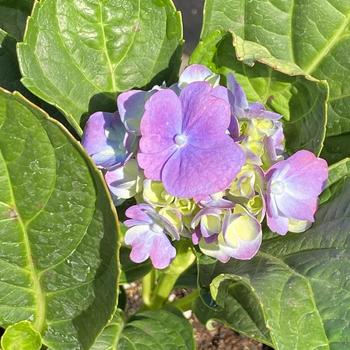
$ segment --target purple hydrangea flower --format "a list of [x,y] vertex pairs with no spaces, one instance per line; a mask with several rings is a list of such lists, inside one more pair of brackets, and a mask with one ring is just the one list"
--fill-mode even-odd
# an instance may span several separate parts
[[163,269],[167,267],[176,254],[176,250],[169,241],[169,236],[173,239],[179,239],[179,234],[173,225],[166,219],[157,213],[150,205],[143,204],[139,204],[131,207],[126,210],[126,216],[131,219],[125,221],[125,225],[129,227],[125,236],[125,242],[127,245],[131,245],[132,249],[130,256],[131,260],[137,263],[141,263],[150,258],[154,267],[159,269]]
[[328,176],[328,169],[326,161],[316,157],[313,153],[304,150],[297,152],[288,159],[278,162],[269,169],[266,175],[267,187],[266,195],[267,215],[267,224],[272,231],[283,235],[287,233],[290,219],[299,220],[314,221],[314,215],[317,208],[318,196],[322,191]]
[[90,116],[86,124],[82,140],[82,144],[97,166],[107,169],[124,164],[130,157],[136,144],[136,140],[135,136],[128,133],[120,119],[118,113],[96,112]]
[[206,82],[196,82],[189,85],[182,90],[179,97],[170,89],[161,90],[154,94],[147,102],[141,124],[140,152],[137,159],[147,178],[162,181],[167,192],[175,196],[185,198],[209,195],[223,190],[228,187],[243,165],[245,160],[244,152],[240,148],[226,132],[230,122],[230,107],[226,101],[214,96],[214,89]]

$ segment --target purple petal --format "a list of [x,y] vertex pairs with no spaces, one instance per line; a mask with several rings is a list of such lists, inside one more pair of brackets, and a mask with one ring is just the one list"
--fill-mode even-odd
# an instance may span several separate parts
[[168,160],[176,151],[176,146],[172,147],[168,148],[161,152],[148,154],[146,153],[139,153],[137,156],[137,160],[139,165],[144,171],[145,177],[152,180],[157,180],[159,181],[163,179],[161,175],[165,164]]
[[141,129],[142,137],[140,141],[140,151],[137,157],[138,162],[140,167],[144,169],[146,177],[153,180],[160,180],[163,166],[168,159],[174,152],[176,148],[174,141],[174,136],[181,133],[182,117],[181,103],[177,95],[172,90],[167,89],[159,91],[152,96],[146,104],[145,108],[145,112],[141,122]]
[[200,82],[198,83],[193,83],[182,90],[180,97],[183,106],[184,114],[182,133],[188,136],[188,142],[193,145],[203,148],[210,148],[212,145],[217,143],[218,139],[223,139],[230,123],[230,105],[225,101],[212,95],[213,89],[206,83]]
[[130,91],[120,94],[117,99],[117,104],[121,119],[125,126],[128,131],[138,134],[140,133],[140,122],[145,110],[145,103],[155,91],[147,92],[149,91],[134,90],[130,90]]
[[228,129],[230,133],[230,134],[235,140],[238,139],[240,130],[239,124],[238,120],[234,114],[234,108],[231,106],[234,106],[234,98],[232,92],[226,88],[222,86],[219,86],[213,89],[213,95],[224,100],[230,104],[232,110],[230,122]]
[[265,109],[264,105],[263,105],[259,103],[254,103],[249,105],[249,110],[245,115],[245,117],[250,118],[266,119],[273,120],[278,120],[282,118],[282,115],[279,114]]
[[150,256],[153,266],[158,269],[163,269],[167,267],[170,263],[172,259],[176,256],[176,251],[170,242],[168,238],[164,235],[155,235],[152,244],[152,248],[150,252]]
[[227,88],[232,92],[234,99],[234,109],[235,115],[237,118],[241,117],[244,112],[249,110],[249,105],[245,92],[232,74],[228,74],[227,79]]
[[171,89],[165,89],[157,92],[148,100],[145,106],[145,112],[142,118],[141,125],[141,136],[154,137],[160,136],[165,139],[172,138],[177,134],[181,133],[182,125],[182,112],[181,103],[177,95]]
[[207,198],[209,199],[201,200],[199,204],[204,207],[208,208],[225,209],[231,209],[233,208],[235,204],[231,201],[223,198],[217,199],[212,199],[211,197]]
[[[313,221],[313,217],[317,207],[317,198],[322,191],[326,182],[328,175],[328,169],[326,161],[317,157],[312,153],[308,151],[299,151],[288,159],[279,162],[270,168],[266,175],[267,182],[268,180],[266,198],[268,213],[268,224],[270,229],[284,235],[288,229],[288,219],[293,219]],[[284,217],[286,220],[279,219]]]
[[151,248],[153,241],[153,232],[149,230],[149,225],[141,225],[139,226],[135,226],[127,230],[125,237],[125,243],[132,246],[132,250],[130,255],[130,259],[135,262],[139,263],[143,262],[149,258]]
[[134,205],[128,208],[125,213],[126,217],[127,217],[136,221],[140,223],[150,224],[154,221],[147,214],[147,210],[152,210],[152,207],[148,205],[138,204],[139,205]]
[[180,87],[185,86],[191,83],[199,81],[204,81],[208,78],[213,75],[213,73],[210,69],[205,66],[198,64],[194,64],[187,67],[180,76],[179,81],[179,85]]
[[188,146],[182,150],[173,154],[165,165],[162,172],[162,180],[167,191],[171,194],[178,197],[187,198],[211,194],[225,190],[231,183],[240,170],[244,163],[245,159],[243,151],[227,135],[223,135],[223,139],[220,144],[214,145],[209,149],[202,149],[192,146]]
[[267,216],[266,214],[267,220],[267,224],[271,231],[277,233],[281,235],[285,235],[288,231],[288,222],[289,222],[288,218],[282,217],[283,216],[278,216],[274,217],[269,215],[269,211],[267,211]]
[[97,112],[91,115],[86,124],[82,140],[82,145],[98,166],[105,168],[110,168],[114,166],[121,165],[130,157],[132,152],[131,147],[135,142],[135,137],[128,134],[117,113]]

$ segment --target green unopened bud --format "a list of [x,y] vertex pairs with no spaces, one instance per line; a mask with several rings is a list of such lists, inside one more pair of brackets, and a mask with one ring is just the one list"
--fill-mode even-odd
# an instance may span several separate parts
[[249,199],[253,197],[260,187],[261,188],[263,185],[263,174],[260,168],[257,167],[257,166],[249,165],[250,164],[243,166],[241,170],[235,179],[232,183],[229,190],[229,194],[235,197],[241,197]]
[[172,203],[174,201],[175,197],[167,193],[162,183],[160,182],[149,180],[145,180],[144,183],[143,196],[145,201],[155,206],[163,207],[168,205]]
[[183,229],[182,217],[180,212],[176,208],[168,207],[164,207],[159,210],[159,214],[169,221],[177,230],[180,234]]
[[258,234],[260,229],[260,225],[257,225],[257,221],[251,216],[242,214],[234,218],[227,227],[224,236],[225,241],[230,247],[235,248],[239,247],[240,240],[249,241],[254,240]]
[[305,220],[289,219],[288,229],[290,232],[299,233],[305,232],[307,229],[311,227],[312,223],[308,221]]
[[180,211],[182,215],[187,216],[189,216],[193,214],[197,207],[196,204],[193,200],[182,198],[176,198],[173,205]]

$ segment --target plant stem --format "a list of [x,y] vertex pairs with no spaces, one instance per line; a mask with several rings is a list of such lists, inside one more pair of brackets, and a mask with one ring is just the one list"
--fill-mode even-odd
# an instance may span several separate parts
[[178,242],[177,247],[177,253],[176,257],[172,262],[168,268],[161,273],[156,287],[154,291],[150,302],[148,306],[152,309],[156,309],[161,308],[166,301],[167,301],[170,294],[174,287],[177,280],[181,274],[191,266],[195,259],[195,256],[192,250],[191,244],[187,240],[183,240]]
[[151,303],[153,288],[154,290],[155,280],[155,271],[152,269],[148,274],[143,277],[142,284],[142,296],[145,307],[149,307]]
[[188,310],[192,309],[192,305],[194,300],[196,300],[199,295],[199,289],[195,289],[189,294],[182,298],[174,300],[173,302],[169,303],[169,305],[173,306],[184,312]]

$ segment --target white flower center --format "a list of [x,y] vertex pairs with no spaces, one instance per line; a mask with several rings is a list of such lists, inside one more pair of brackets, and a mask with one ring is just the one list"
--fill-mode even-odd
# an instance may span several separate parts
[[270,189],[272,194],[276,195],[280,195],[284,193],[285,187],[284,183],[280,181],[276,181],[272,183]]
[[187,142],[187,136],[183,134],[177,134],[174,139],[175,142],[177,146],[181,147],[185,145]]
[[153,223],[150,228],[151,228],[152,231],[156,233],[162,233],[163,231],[162,227],[155,223]]

